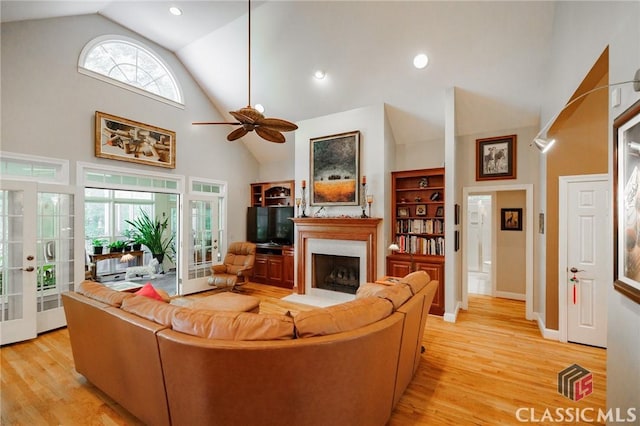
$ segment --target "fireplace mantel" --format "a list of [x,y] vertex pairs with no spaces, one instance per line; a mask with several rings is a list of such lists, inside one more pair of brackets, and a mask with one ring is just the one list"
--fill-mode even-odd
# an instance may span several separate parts
[[367,259],[366,282],[372,282],[376,279],[378,226],[382,220],[381,218],[315,218],[311,217],[303,218],[291,218],[295,224],[296,232],[296,255],[297,259],[296,284],[298,294],[305,294],[305,288],[306,264],[308,240],[313,239],[345,240],[362,241],[366,243],[367,251]]

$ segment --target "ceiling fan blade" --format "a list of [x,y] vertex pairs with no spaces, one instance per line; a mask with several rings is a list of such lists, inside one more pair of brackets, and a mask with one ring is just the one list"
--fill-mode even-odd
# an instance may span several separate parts
[[243,127],[239,127],[241,128],[236,129],[230,133],[227,137],[228,142],[229,141],[233,141],[238,139],[244,136],[248,133],[248,130]]
[[285,138],[283,134],[276,130],[271,129],[266,127],[256,127],[254,130],[259,136],[268,141],[278,143],[285,143]]
[[229,113],[240,122],[244,124],[254,124],[258,118],[262,117],[256,115],[251,113],[246,107],[238,111],[230,111]]
[[239,125],[243,123],[237,122],[192,122],[192,125]]
[[256,124],[275,130],[282,132],[286,132],[291,131],[298,129],[298,126],[295,124],[285,120],[276,118],[265,118],[256,120]]

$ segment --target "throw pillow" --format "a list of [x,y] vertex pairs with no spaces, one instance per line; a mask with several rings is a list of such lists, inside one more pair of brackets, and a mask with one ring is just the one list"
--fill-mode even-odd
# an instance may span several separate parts
[[160,295],[152,285],[152,284],[148,282],[141,289],[134,293],[137,295],[139,295],[151,298],[160,301],[164,301],[163,297]]

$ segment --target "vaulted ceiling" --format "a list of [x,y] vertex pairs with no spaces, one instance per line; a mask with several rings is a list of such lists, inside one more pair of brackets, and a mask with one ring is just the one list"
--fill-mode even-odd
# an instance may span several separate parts
[[[251,31],[252,103],[264,104],[266,116],[283,118],[293,122],[385,102],[390,125],[397,144],[411,144],[444,139],[445,91],[456,86],[456,131],[460,136],[538,125],[545,67],[548,63],[555,3],[543,1],[474,1],[280,1],[252,2]],[[92,13],[98,13],[174,52],[205,91],[215,106],[228,118],[227,112],[247,105],[247,1],[2,1],[2,22]],[[273,148],[273,144],[253,142],[248,138],[245,142],[259,161],[278,161],[283,152]],[[412,59],[418,53],[426,53],[430,59],[429,65],[420,71],[412,66]],[[182,16],[172,16],[167,10],[175,4],[183,10]],[[313,72],[320,68],[327,73],[325,80],[314,80]],[[202,122],[216,118],[203,116]]]

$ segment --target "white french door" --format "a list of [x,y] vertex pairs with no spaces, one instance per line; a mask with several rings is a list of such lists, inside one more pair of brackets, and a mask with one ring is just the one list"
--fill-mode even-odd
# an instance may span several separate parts
[[0,186],[0,344],[7,344],[36,337],[36,231],[34,225],[36,221],[36,184],[29,182],[14,182],[2,180]]
[[76,219],[73,188],[20,181],[1,180],[0,185],[0,228],[0,260],[1,284],[0,307],[2,314],[0,325],[0,345],[33,338],[39,333],[66,325],[61,298],[63,292],[73,289],[75,272],[74,260]]
[[211,265],[219,262],[221,231],[221,199],[214,196],[210,197],[204,196],[193,195],[184,197],[185,206],[182,210],[185,214],[183,233],[186,247],[182,250],[183,256],[182,264],[186,265],[180,290],[180,294],[187,294],[210,289],[208,282],[211,272]]

